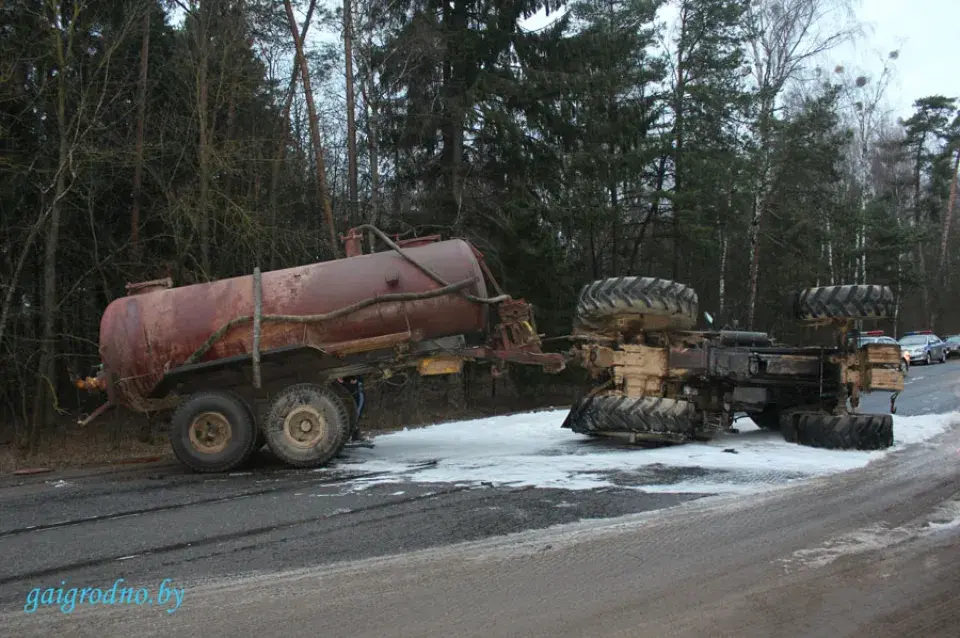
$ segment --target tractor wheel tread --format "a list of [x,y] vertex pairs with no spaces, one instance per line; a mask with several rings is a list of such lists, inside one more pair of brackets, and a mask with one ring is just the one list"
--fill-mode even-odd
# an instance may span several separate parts
[[798,412],[791,415],[785,415],[781,422],[781,431],[787,441],[818,448],[843,450],[882,450],[890,447],[894,444],[892,414],[855,414],[835,415],[818,412]]
[[579,324],[596,329],[608,322],[620,318],[640,318],[645,315],[669,318],[668,326],[678,329],[687,329],[696,324],[698,311],[698,296],[692,288],[674,281],[650,277],[621,276],[621,277],[598,280],[584,286],[578,297],[576,313]]
[[594,434],[604,432],[619,432],[658,436],[677,442],[682,442],[691,439],[695,434],[695,423],[696,411],[694,405],[687,401],[653,397],[645,397],[633,398],[621,395],[602,395],[577,402],[571,410],[568,427],[575,432],[583,434]]
[[794,302],[796,318],[805,321],[813,321],[825,319],[875,319],[893,317],[895,310],[895,297],[889,286],[860,284],[817,287],[805,289],[798,294]]

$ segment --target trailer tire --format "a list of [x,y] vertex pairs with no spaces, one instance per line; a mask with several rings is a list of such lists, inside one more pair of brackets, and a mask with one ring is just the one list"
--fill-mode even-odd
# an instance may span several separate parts
[[581,401],[574,405],[564,426],[579,434],[614,436],[620,433],[627,436],[635,435],[640,442],[667,443],[683,443],[695,437],[695,405],[687,401],[655,397],[640,397],[636,398],[614,395],[601,395]]
[[263,448],[266,444],[266,439],[259,420],[257,407],[254,402],[244,399],[241,397],[253,423],[256,431],[256,440],[253,449],[253,453]]
[[313,384],[297,384],[284,389],[273,400],[263,427],[269,447],[275,455],[289,465],[300,468],[322,467],[339,454],[350,435],[351,422],[348,410],[334,389]]
[[688,329],[696,325],[698,312],[698,297],[694,289],[683,284],[661,278],[625,276],[594,281],[580,289],[576,312],[578,324],[589,330],[603,332],[613,324],[626,323],[628,328],[644,330]]
[[337,393],[343,402],[344,406],[348,413],[350,425],[350,434],[353,435],[359,428],[359,415],[357,407],[356,400],[349,390],[341,384],[337,382],[329,383],[329,387]]
[[798,412],[782,422],[782,432],[786,440],[803,445],[826,449],[879,450],[888,448],[893,445],[893,417],[888,414],[856,414],[836,415],[813,412]]
[[[172,450],[179,461],[194,471],[204,473],[215,473],[229,471],[245,463],[254,452],[257,438],[257,425],[247,404],[235,393],[223,390],[199,392],[191,396],[178,407],[172,416],[170,437]],[[212,443],[204,451],[200,434],[194,431],[202,419],[205,424],[216,426],[218,439],[216,444]]]
[[795,313],[798,320],[811,321],[826,319],[868,319],[893,317],[895,310],[895,300],[891,287],[878,285],[840,285],[810,288],[800,291],[795,300]]

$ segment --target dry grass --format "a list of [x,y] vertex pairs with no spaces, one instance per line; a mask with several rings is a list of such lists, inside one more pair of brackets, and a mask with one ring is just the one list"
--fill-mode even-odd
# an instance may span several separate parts
[[168,443],[159,435],[147,436],[149,425],[144,417],[118,412],[82,428],[69,421],[59,424],[54,432],[45,433],[38,442],[38,453],[30,456],[13,443],[0,446],[0,474],[7,474],[17,469],[41,467],[52,468],[99,466],[140,457],[172,458]]

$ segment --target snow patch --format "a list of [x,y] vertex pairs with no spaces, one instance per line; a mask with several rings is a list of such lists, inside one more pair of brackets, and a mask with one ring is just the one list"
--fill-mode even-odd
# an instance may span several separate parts
[[[412,482],[552,488],[571,490],[623,487],[650,492],[679,493],[750,493],[787,482],[856,469],[903,447],[929,440],[960,421],[960,411],[944,415],[894,416],[895,446],[883,451],[852,451],[826,450],[787,443],[779,433],[761,430],[747,417],[736,422],[739,433],[722,435],[710,442],[649,449],[639,448],[613,440],[595,439],[560,428],[568,410],[554,410],[440,424],[423,428],[405,430],[376,437],[374,447],[350,449],[341,465],[358,465],[376,475],[357,479],[350,484],[360,490],[379,484]],[[735,455],[724,451],[733,448]]]
[[925,414],[917,416],[894,416],[894,440],[896,449],[902,449],[904,446],[924,442],[945,432],[953,425],[960,421],[960,410],[944,414]]
[[780,560],[786,573],[802,569],[822,567],[844,556],[884,549],[911,539],[918,538],[945,530],[960,528],[960,499],[954,498],[943,503],[930,514],[922,524],[915,523],[905,526],[890,528],[884,525],[872,526],[828,540],[819,547],[795,551],[790,558]]
[[960,497],[946,502],[936,510],[927,525],[929,529],[939,531],[960,528]]
[[800,569],[823,567],[844,556],[852,555],[882,549],[909,539],[916,536],[916,531],[903,528],[888,528],[882,525],[862,529],[827,541],[819,547],[799,550],[793,553],[792,558],[780,560],[787,574]]

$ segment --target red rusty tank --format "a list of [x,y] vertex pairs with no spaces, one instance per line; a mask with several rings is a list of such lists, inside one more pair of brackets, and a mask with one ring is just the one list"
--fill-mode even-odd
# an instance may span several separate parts
[[[100,329],[100,354],[110,402],[136,408],[141,399],[152,392],[166,372],[183,364],[214,333],[236,317],[254,315],[254,278],[250,275],[169,289],[154,282],[111,303],[103,313]],[[325,314],[381,294],[425,292],[443,287],[436,280],[392,250],[262,273],[262,315],[304,315]],[[432,298],[374,304],[340,318],[318,323],[302,324],[263,322],[259,351],[300,344],[323,345],[410,332],[423,339],[483,333],[487,320],[487,304],[473,302],[458,292]],[[403,251],[449,284],[475,279],[464,291],[479,297],[488,296],[482,268],[472,247],[462,240],[408,242]],[[252,352],[253,328],[250,322],[233,327],[198,360],[208,361]]]

